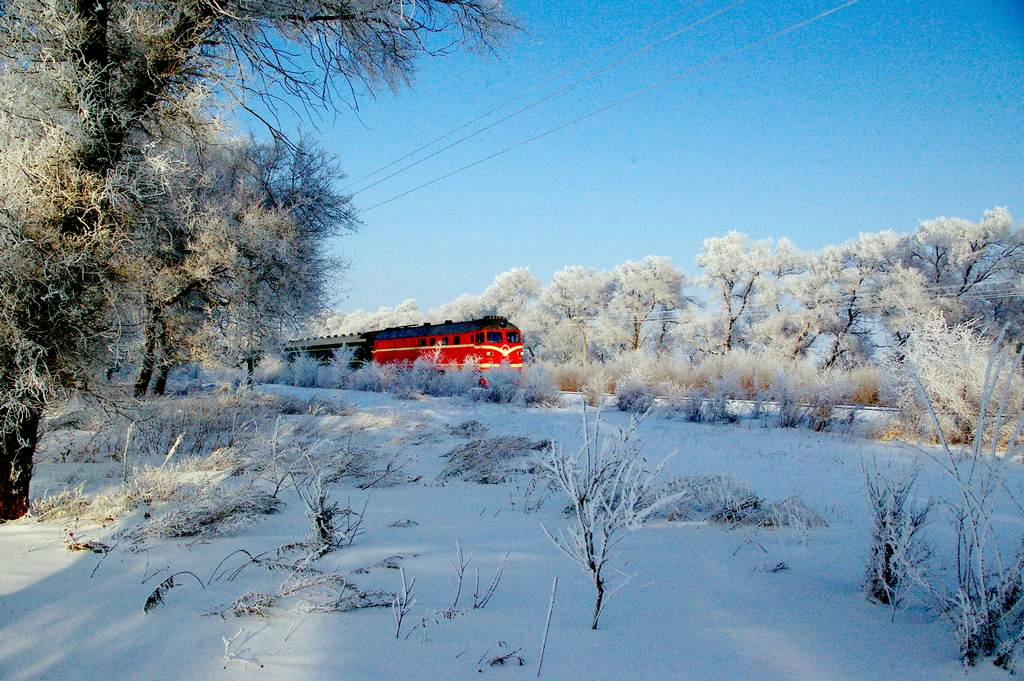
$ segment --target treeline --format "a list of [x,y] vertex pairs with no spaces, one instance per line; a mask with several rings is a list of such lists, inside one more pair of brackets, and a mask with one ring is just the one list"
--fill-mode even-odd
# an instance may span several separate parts
[[481,295],[464,295],[440,308],[424,312],[411,300],[373,312],[329,313],[313,322],[314,333],[348,333],[428,320],[466,319],[488,314],[505,315],[520,325],[536,358],[558,363],[606,363],[633,353],[698,361],[740,350],[786,359],[812,359],[820,368],[849,368],[898,355],[913,330],[937,313],[948,326],[967,323],[990,337],[1006,326],[1009,338],[1018,338],[1024,324],[1024,288],[1018,284],[1024,272],[1024,235],[1004,207],[986,211],[979,221],[943,217],[922,222],[912,234],[889,231],[863,234],[845,243],[815,251],[800,250],[789,239],[754,240],[738,231],[705,240],[695,260],[701,274],[691,279],[668,257],[654,256],[626,262],[609,272],[572,265],[556,273],[546,286],[524,268],[503,272]]

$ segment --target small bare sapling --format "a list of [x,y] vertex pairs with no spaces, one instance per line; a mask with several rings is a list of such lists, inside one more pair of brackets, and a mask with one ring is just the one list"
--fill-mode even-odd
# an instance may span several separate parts
[[403,622],[405,617],[415,604],[416,600],[414,593],[416,578],[414,577],[410,580],[406,580],[406,575],[403,567],[400,567],[401,587],[400,591],[396,593],[392,601],[392,610],[394,615],[396,627],[395,639],[400,637]]
[[642,419],[633,417],[628,427],[608,434],[602,434],[600,412],[591,424],[586,408],[583,409],[583,443],[577,451],[567,454],[560,445],[553,443],[538,461],[538,468],[557,485],[570,502],[572,523],[554,534],[543,528],[546,534],[559,550],[590,573],[596,593],[591,628],[597,630],[608,587],[606,569],[624,534],[639,528],[646,518],[663,506],[672,501],[673,497],[657,498],[655,483],[662,466],[649,473],[645,471],[645,463],[632,439]]

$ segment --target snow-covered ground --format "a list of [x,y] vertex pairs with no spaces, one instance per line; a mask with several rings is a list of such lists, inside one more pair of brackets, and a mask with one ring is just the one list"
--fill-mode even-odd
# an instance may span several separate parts
[[[282,416],[283,423],[312,422],[305,441],[326,440],[311,456],[322,457],[340,442],[402,462],[402,484],[358,487],[346,480],[330,487],[335,501],[366,514],[358,538],[314,561],[315,574],[344,576],[353,593],[384,602],[401,586],[400,566],[414,586],[414,602],[397,638],[395,616],[388,606],[318,613],[340,595],[325,585],[281,598],[261,615],[236,616],[224,609],[245,592],[275,593],[294,576],[280,565],[248,565],[238,549],[269,555],[309,533],[302,502],[287,484],[279,511],[216,537],[160,539],[118,544],[108,555],[66,549],[59,522],[22,521],[0,525],[0,679],[250,679],[434,679],[535,677],[553,577],[559,579],[541,677],[551,679],[914,679],[1005,678],[1007,674],[986,661],[966,672],[958,660],[950,625],[918,602],[896,611],[868,602],[861,591],[870,525],[862,466],[876,460],[882,469],[906,470],[923,461],[917,492],[941,498],[952,494],[942,475],[915,446],[867,440],[858,435],[764,428],[754,419],[732,424],[693,424],[654,413],[639,427],[643,454],[654,464],[671,455],[663,476],[710,474],[732,476],[770,502],[796,495],[828,521],[828,527],[731,528],[697,519],[653,520],[624,540],[617,553],[612,594],[597,631],[589,629],[594,590],[587,575],[553,546],[541,526],[554,530],[566,523],[564,499],[529,486],[529,475],[496,485],[440,478],[447,453],[471,438],[451,430],[471,419],[484,425],[487,437],[522,436],[535,443],[555,439],[569,449],[579,444],[581,407],[522,408],[441,398],[398,400],[384,394],[263,386],[266,392],[352,405],[340,415]],[[91,490],[117,485],[123,472],[117,463],[61,463],[54,435],[38,466],[35,491],[83,477]],[[144,522],[143,508],[106,527],[82,527],[75,538],[115,543],[114,531]],[[486,607],[472,607],[478,568],[483,591],[508,552],[503,575]],[[1024,533],[1020,510],[1007,506],[998,517],[1008,544]],[[471,558],[459,602],[453,608],[456,542]],[[159,603],[144,613],[144,605],[161,580],[184,570]],[[951,535],[942,510],[936,510],[929,533],[938,546]],[[609,410],[603,414],[607,428],[625,424],[627,415]],[[1024,475],[1013,470],[1007,479],[1013,491],[1024,489]],[[221,484],[236,487],[244,476],[226,476]],[[155,506],[148,511],[155,517],[170,507]]]

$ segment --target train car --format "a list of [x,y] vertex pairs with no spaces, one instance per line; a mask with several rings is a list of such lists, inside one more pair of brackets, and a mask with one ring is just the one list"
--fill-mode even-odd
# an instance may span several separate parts
[[418,358],[427,359],[440,366],[461,366],[472,360],[482,371],[505,366],[517,369],[522,368],[524,347],[522,332],[504,317],[489,316],[474,320],[458,322],[447,320],[439,324],[428,323],[382,329],[359,334],[303,339],[289,342],[286,352],[291,356],[305,353],[326,362],[340,347],[354,350],[354,363],[360,364],[370,361],[380,364],[396,363],[410,365]]

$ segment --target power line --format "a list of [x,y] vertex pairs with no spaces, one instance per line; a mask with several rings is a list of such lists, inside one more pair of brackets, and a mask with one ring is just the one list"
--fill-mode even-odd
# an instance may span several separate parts
[[670,83],[703,70],[793,32],[827,17],[857,3],[859,0],[848,1],[771,34],[718,57],[706,61],[694,67],[680,71],[666,78],[646,86],[610,103],[497,151],[377,203],[361,211],[365,213],[380,207],[460,173],[559,131],[572,126]]
[[639,36],[675,19],[683,14],[690,6],[698,4],[704,0],[692,0],[673,13],[626,36],[610,46],[602,49],[585,59],[574,63],[550,77],[534,85],[487,111],[427,142],[421,146],[357,179],[342,187],[344,191],[408,158],[428,148],[434,144],[480,121],[555,81],[597,60],[602,56],[626,44]]
[[647,44],[636,50],[605,66],[591,72],[551,93],[531,102],[485,126],[478,129],[408,164],[364,187],[352,193],[351,196],[355,196],[376,186],[420,164],[445,152],[474,137],[573,89],[615,68],[628,61],[710,21],[742,4],[746,0],[736,0],[730,4],[655,41]]

